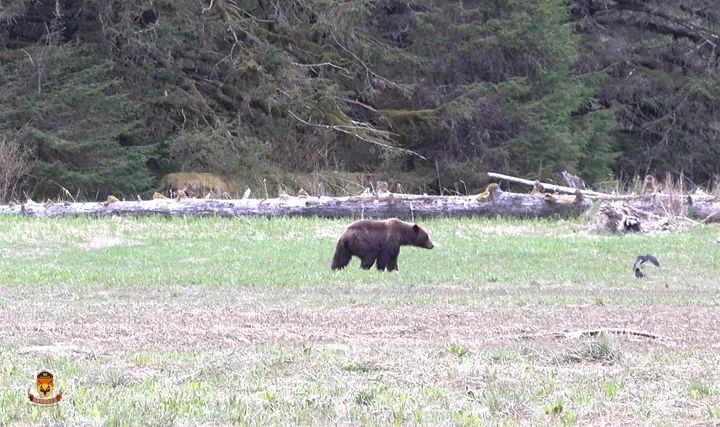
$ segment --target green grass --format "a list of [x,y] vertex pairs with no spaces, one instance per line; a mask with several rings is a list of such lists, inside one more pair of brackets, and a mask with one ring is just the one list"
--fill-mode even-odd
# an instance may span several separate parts
[[[328,268],[336,240],[350,221],[314,219],[121,218],[115,219],[40,219],[0,216],[0,425],[436,425],[481,426],[488,425],[691,424],[720,420],[719,356],[713,345],[719,296],[715,289],[720,272],[715,227],[702,226],[678,234],[616,235],[593,231],[581,219],[516,221],[447,219],[420,221],[435,244],[435,250],[402,248],[398,272],[361,271],[356,258],[346,270],[334,272]],[[29,405],[26,395],[40,369],[50,369],[64,393],[64,402],[52,408]],[[650,330],[663,338],[657,340],[611,335],[577,339],[558,339],[544,333],[605,326]],[[647,278],[637,281],[630,270],[636,255],[654,253],[663,267],[645,266]]]
[[384,283],[409,285],[434,284],[478,285],[483,284],[539,285],[556,284],[620,286],[637,283],[630,270],[636,255],[654,253],[663,267],[646,266],[648,279],[661,287],[687,283],[691,288],[711,285],[717,276],[715,261],[718,250],[710,244],[714,230],[701,227],[679,234],[632,235],[622,236],[585,232],[586,226],[577,221],[430,220],[420,222],[428,231],[436,247],[430,251],[414,248],[402,248],[399,261],[400,271],[396,274],[360,271],[357,258],[345,271],[333,272],[328,268],[336,240],[347,224],[347,220],[299,219],[227,219],[179,218],[107,219],[64,218],[52,220],[0,217],[0,283],[6,285],[65,284],[75,286],[99,285],[124,287],[169,285],[236,286],[310,286],[320,284]]

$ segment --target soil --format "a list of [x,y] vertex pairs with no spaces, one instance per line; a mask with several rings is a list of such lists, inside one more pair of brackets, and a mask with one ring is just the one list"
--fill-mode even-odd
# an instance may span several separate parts
[[[717,294],[709,290],[634,289],[561,286],[501,287],[420,286],[402,287],[363,285],[359,286],[278,287],[272,288],[191,287],[118,289],[98,288],[79,289],[61,287],[7,287],[0,289],[0,347],[23,352],[79,356],[115,355],[140,351],[203,350],[230,348],[240,345],[311,344],[370,344],[374,346],[460,342],[467,346],[500,347],[526,341],[552,343],[560,340],[553,333],[602,328],[623,328],[643,331],[658,335],[657,339],[628,335],[614,335],[632,347],[720,347],[720,312],[712,307],[677,304],[638,306],[595,305],[592,298],[649,298],[686,296],[698,299],[717,299]],[[587,304],[533,304],[526,301],[557,296],[580,296]],[[444,304],[449,298],[470,301],[465,304]],[[482,304],[503,297],[504,306]],[[523,297],[523,305],[514,303],[516,297]]]

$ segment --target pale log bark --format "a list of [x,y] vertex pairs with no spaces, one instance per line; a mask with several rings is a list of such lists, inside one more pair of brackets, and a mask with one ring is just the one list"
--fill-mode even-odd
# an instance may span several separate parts
[[693,218],[705,222],[709,222],[716,223],[720,222],[720,200],[717,198],[697,197],[689,196],[688,199],[692,208],[691,212]]
[[641,196],[623,201],[633,209],[661,217],[678,216],[687,216],[689,206],[687,197],[680,194],[648,193]]
[[471,216],[524,218],[531,217],[566,216],[583,211],[590,207],[591,201],[587,199],[572,202],[564,201],[551,201],[541,195],[520,194],[498,191],[486,197],[470,196],[435,196],[394,194],[377,197],[285,197],[270,199],[243,199],[227,200],[205,199],[159,199],[144,201],[120,201],[112,203],[67,203],[43,204],[31,202],[21,205],[10,205],[0,206],[0,214],[15,214],[40,217],[75,216],[111,216],[115,215],[138,216],[158,215],[163,216],[183,216],[187,215],[232,217],[241,216],[262,216],[266,217],[287,216],[352,217],[382,218],[397,217],[409,219],[435,217],[467,217]]
[[[492,172],[487,172],[488,176],[495,178],[503,179],[508,181],[522,183],[533,187],[536,181],[529,180],[501,174]],[[557,191],[562,193],[575,194],[578,189],[574,188],[545,183],[539,183],[547,190]],[[612,197],[612,195],[588,190],[579,190],[584,196],[593,197]]]
[[600,207],[602,227],[613,232],[626,232],[630,231],[641,232],[647,232],[676,229],[678,225],[688,221],[689,199],[678,195],[671,195],[660,193],[647,193],[640,197],[623,201],[603,202]]

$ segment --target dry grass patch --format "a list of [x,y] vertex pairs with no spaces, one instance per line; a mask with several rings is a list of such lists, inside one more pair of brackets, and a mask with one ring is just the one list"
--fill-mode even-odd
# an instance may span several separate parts
[[613,364],[621,361],[623,356],[622,353],[606,334],[601,334],[588,340],[584,340],[575,348],[566,351],[561,360],[568,363],[592,363]]

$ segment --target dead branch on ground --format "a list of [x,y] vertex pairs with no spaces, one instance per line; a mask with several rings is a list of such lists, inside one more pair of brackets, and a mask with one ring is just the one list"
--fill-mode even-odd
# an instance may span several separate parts
[[520,338],[525,339],[531,339],[541,337],[549,337],[567,339],[576,339],[589,336],[594,337],[603,334],[612,334],[638,336],[653,339],[661,339],[659,335],[644,331],[619,328],[597,328],[597,329],[570,331],[560,331],[541,333],[529,335],[521,335]]

